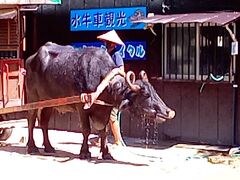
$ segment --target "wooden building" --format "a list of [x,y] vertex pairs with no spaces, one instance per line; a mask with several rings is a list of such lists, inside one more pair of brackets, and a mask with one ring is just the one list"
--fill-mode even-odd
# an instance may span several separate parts
[[[24,72],[25,74],[24,65],[24,60],[26,49],[26,14],[30,13],[38,9],[39,4],[59,4],[59,0],[1,0],[0,3],[0,88],[0,108],[20,105],[24,105]],[[13,114],[9,116],[10,119],[19,117],[17,114]]]
[[[127,113],[123,113],[121,122],[122,126],[122,132],[124,136],[136,137],[152,139],[156,142],[162,140],[169,139],[181,141],[227,145],[235,145],[240,143],[240,119],[239,92],[238,88],[239,84],[239,56],[237,52],[238,48],[232,48],[235,44],[224,24],[220,25],[216,23],[208,22],[196,22],[190,14],[188,21],[176,22],[169,20],[169,22],[154,23],[153,29],[156,34],[155,36],[150,29],[119,30],[118,32],[124,41],[145,41],[147,45],[146,60],[142,61],[126,61],[126,67],[138,73],[142,69],[146,70],[152,82],[159,94],[169,106],[176,110],[176,116],[173,120],[160,124],[151,123],[146,120]],[[48,41],[55,42],[61,44],[71,44],[77,42],[88,42],[95,41],[97,36],[102,31],[70,31],[70,12],[73,10],[83,10],[126,7],[145,6],[148,13],[162,14],[180,17],[178,14],[201,13],[197,15],[204,17],[203,13],[211,11],[223,12],[228,11],[240,11],[239,2],[232,0],[227,1],[225,0],[220,1],[214,0],[206,1],[178,0],[137,0],[131,1],[115,0],[111,1],[103,0],[87,0],[83,1],[71,0],[63,0],[61,5],[41,5],[36,12],[30,12],[26,13],[27,26],[26,31],[26,49],[25,58],[36,51],[39,47]],[[59,114],[55,113],[52,117],[51,124],[51,128],[79,131],[78,122],[75,113]],[[228,22],[230,30],[236,35],[236,41],[239,41],[240,23],[237,16]]]
[[24,7],[17,5],[10,4],[12,5],[1,4],[0,9],[0,71],[1,79],[0,83],[1,87],[0,92],[1,93],[0,98],[1,99],[0,103],[0,107],[5,107],[10,106],[19,105],[23,104],[24,95],[23,86],[23,76],[22,71],[24,67],[24,61],[23,57],[24,45],[25,34],[24,29],[25,19],[23,15],[22,16],[22,11],[24,11]]

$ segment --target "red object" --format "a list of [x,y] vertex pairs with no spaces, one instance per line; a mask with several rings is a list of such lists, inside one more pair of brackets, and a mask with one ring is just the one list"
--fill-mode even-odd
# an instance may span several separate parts
[[[18,89],[17,87],[18,93],[18,97],[21,101],[21,104],[23,104],[24,95],[23,91],[24,81],[24,74],[26,74],[26,69],[24,72],[24,60],[19,58],[14,59],[10,58],[8,59],[1,59],[0,62],[1,73],[2,91],[2,95],[1,93],[3,103],[3,107],[5,107],[9,100],[9,83],[8,83],[10,78],[14,78],[18,79]],[[10,66],[13,64],[17,65],[18,69],[19,70],[14,71],[10,71]]]

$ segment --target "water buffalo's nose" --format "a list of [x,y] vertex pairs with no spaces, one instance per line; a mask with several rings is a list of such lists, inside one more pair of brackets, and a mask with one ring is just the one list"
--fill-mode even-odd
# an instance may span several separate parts
[[171,119],[175,117],[175,112],[176,111],[170,110],[168,112],[168,118]]

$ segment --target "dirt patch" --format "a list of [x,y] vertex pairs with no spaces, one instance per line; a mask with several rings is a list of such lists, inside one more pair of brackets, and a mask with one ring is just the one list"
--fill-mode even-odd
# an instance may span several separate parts
[[[56,149],[56,154],[47,154],[43,152],[42,141],[42,133],[40,129],[34,129],[34,135],[36,144],[40,149],[41,154],[37,155],[30,155],[26,153],[27,131],[26,124],[20,124],[13,124],[14,128],[11,136],[4,142],[4,146],[0,146],[0,172],[1,178],[16,179],[43,179],[59,179],[57,178],[77,179],[85,177],[93,178],[116,179],[124,178],[133,179],[140,179],[159,178],[193,180],[228,179],[239,178],[240,170],[239,162],[240,160],[238,157],[232,157],[221,154],[226,151],[215,153],[210,150],[203,150],[196,147],[200,145],[188,145],[176,144],[176,142],[160,142],[156,145],[146,145],[144,140],[135,138],[123,138],[127,146],[120,147],[112,146],[111,142],[112,138],[109,136],[109,148],[115,160],[111,161],[102,160],[99,147],[90,145],[90,149],[92,156],[92,160],[80,160],[78,156],[82,143],[83,138],[81,133],[49,130],[49,135],[51,143]],[[95,138],[97,135],[91,135],[90,138]],[[217,161],[219,157],[225,161]],[[230,158],[234,160],[233,164]]]

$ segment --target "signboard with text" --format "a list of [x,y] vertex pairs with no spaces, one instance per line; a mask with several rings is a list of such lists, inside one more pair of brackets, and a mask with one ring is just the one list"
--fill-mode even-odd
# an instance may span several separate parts
[[[124,60],[146,60],[146,42],[144,41],[126,41],[128,42],[124,42],[125,46],[117,46],[117,49],[121,54]],[[93,46],[105,48],[104,44],[101,42],[94,42],[84,43],[81,42],[77,43],[72,43],[72,45],[76,48],[82,48],[90,46]]]
[[110,30],[114,29],[118,30],[129,29],[143,29],[144,27],[144,23],[132,23],[132,20],[140,19],[146,17],[146,7],[128,7],[126,8],[117,8],[95,9],[72,10],[71,9],[70,16],[70,30],[73,31],[79,31],[100,30]]

